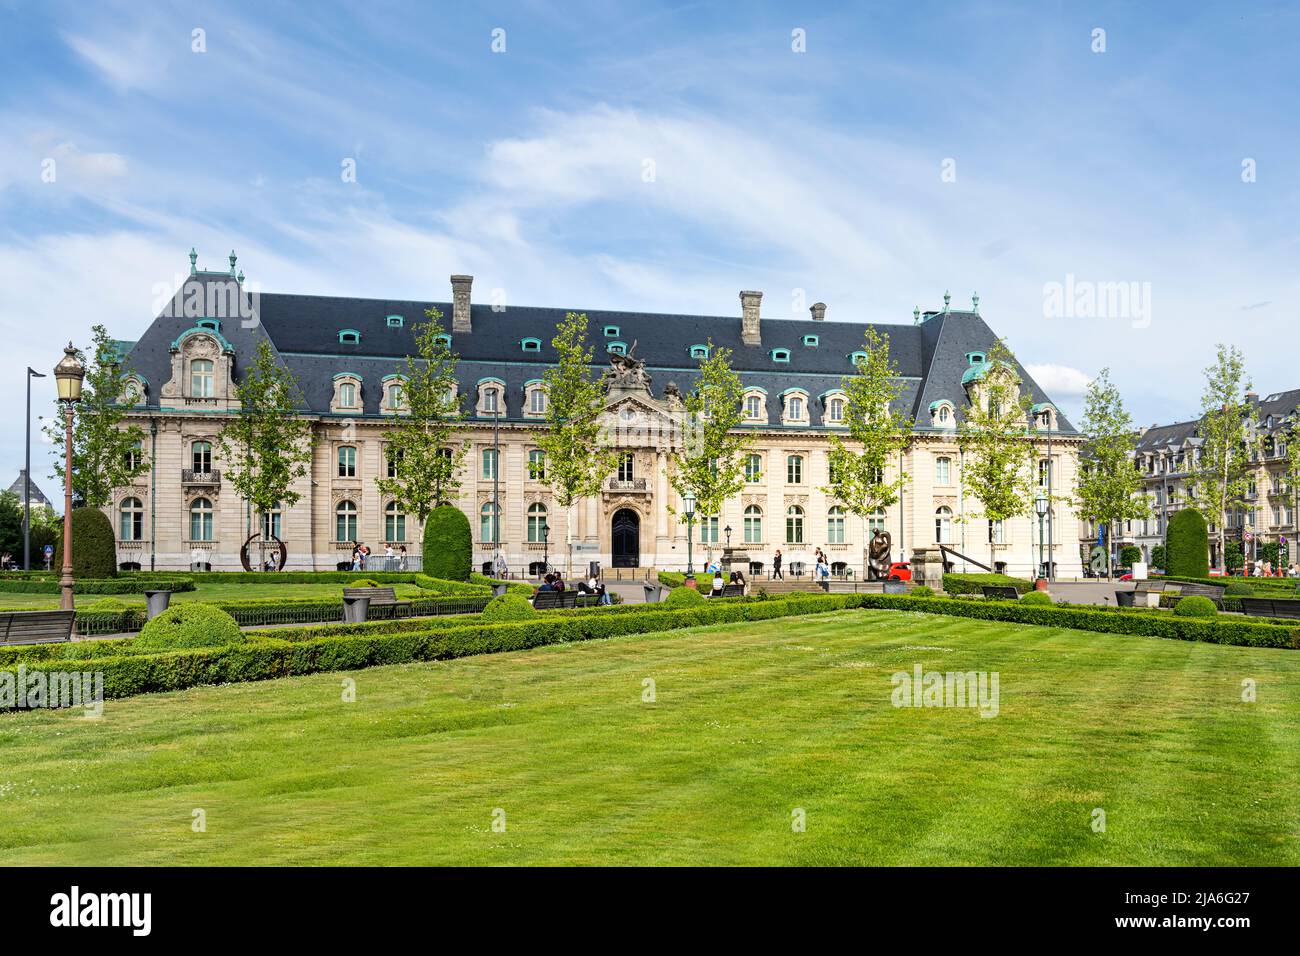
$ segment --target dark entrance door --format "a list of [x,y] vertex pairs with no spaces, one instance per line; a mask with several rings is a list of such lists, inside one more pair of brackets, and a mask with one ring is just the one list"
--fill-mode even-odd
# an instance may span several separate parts
[[613,515],[611,529],[612,551],[612,566],[634,568],[639,566],[639,517],[635,512],[628,509],[620,509]]

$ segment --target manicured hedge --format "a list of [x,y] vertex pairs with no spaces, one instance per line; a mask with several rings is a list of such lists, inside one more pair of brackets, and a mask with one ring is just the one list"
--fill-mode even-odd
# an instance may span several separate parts
[[[450,628],[416,630],[389,635],[327,637],[294,643],[261,636],[238,645],[217,649],[158,654],[129,654],[81,660],[78,669],[103,672],[105,698],[119,698],[150,692],[178,690],[199,685],[261,680],[314,673],[517,650],[552,644],[674,630],[742,621],[821,613],[859,606],[859,595],[825,595],[793,601],[709,602],[704,606],[676,611],[648,605],[636,613],[592,613],[557,616],[539,614],[536,622],[468,625]],[[23,662],[29,672],[60,670],[67,666],[61,659]]]
[[[117,573],[116,541],[111,521],[100,508],[82,506],[73,509],[71,515],[72,547],[72,573],[76,578],[101,579],[114,577]],[[56,539],[52,568],[61,569],[63,564],[63,536],[61,532]]]
[[1028,580],[995,573],[971,573],[967,574],[947,573],[943,575],[943,589],[950,594],[982,594],[983,586],[1008,586],[1015,587],[1018,593],[1022,594],[1034,589],[1034,583]]
[[[151,590],[194,591],[196,587],[192,581],[187,579],[160,579],[140,580],[125,575],[114,579],[74,579],[74,594],[136,594]],[[0,579],[0,593],[41,593],[56,594],[60,592],[59,580],[35,580],[29,579]]]
[[1208,575],[1208,534],[1205,518],[1195,509],[1187,508],[1176,512],[1167,522],[1167,562],[1166,572],[1171,576],[1204,577]]
[[423,566],[426,572],[434,576],[450,580],[467,581],[471,570],[472,556],[472,538],[468,519],[460,509],[451,505],[442,505],[432,510],[425,523],[423,534]]
[[1147,610],[1119,610],[1056,605],[1052,607],[1027,605],[1022,602],[923,598],[899,595],[859,594],[863,607],[904,610],[976,619],[1048,626],[1112,634],[1123,634],[1234,645],[1300,649],[1300,627],[1219,616],[1211,620],[1179,617]]

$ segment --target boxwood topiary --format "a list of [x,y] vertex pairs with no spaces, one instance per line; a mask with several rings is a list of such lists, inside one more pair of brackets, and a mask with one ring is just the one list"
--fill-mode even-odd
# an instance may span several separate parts
[[146,623],[133,643],[136,650],[160,651],[177,649],[214,647],[245,642],[245,637],[234,617],[219,608],[197,602],[181,604],[170,608]]
[[[116,544],[113,528],[109,519],[101,509],[90,507],[73,508],[71,516],[72,526],[72,568],[75,579],[101,579],[115,577],[117,573]],[[63,536],[59,534],[52,567],[56,572],[61,570],[63,561]]]
[[433,510],[425,523],[423,538],[423,572],[436,578],[464,582],[469,580],[472,558],[472,538],[468,519],[460,509],[451,505],[442,505]]
[[1177,512],[1169,519],[1167,527],[1167,552],[1168,566],[1164,569],[1169,577],[1207,577],[1209,569],[1208,560],[1208,536],[1206,522],[1203,516],[1194,509],[1188,508]]
[[1019,603],[1028,605],[1051,606],[1054,602],[1048,593],[1044,591],[1032,591],[1025,594],[1019,599]]
[[372,579],[357,579],[347,584],[346,587],[353,588],[372,588],[381,586],[379,582]]
[[534,617],[537,613],[527,599],[518,594],[508,593],[490,600],[482,612],[482,621],[487,622],[497,622],[526,620]]
[[667,597],[663,603],[676,606],[702,604],[706,599],[697,589],[686,587],[678,587],[670,590]]
[[1230,597],[1253,596],[1255,593],[1254,588],[1249,584],[1243,581],[1232,581],[1225,586],[1224,593],[1224,597]]
[[1197,595],[1180,598],[1174,610],[1174,614],[1181,617],[1214,617],[1218,614],[1216,606],[1210,598]]
[[929,586],[923,585],[919,585],[911,590],[910,596],[915,597],[933,597],[935,593]]

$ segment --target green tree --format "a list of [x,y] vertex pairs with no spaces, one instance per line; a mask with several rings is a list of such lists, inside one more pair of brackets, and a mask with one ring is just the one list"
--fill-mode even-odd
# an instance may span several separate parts
[[225,425],[217,440],[219,454],[225,466],[225,477],[237,495],[249,502],[253,512],[259,519],[279,507],[287,509],[300,501],[301,493],[293,489],[293,483],[306,475],[311,456],[310,424],[298,414],[303,402],[293,374],[277,358],[268,342],[262,339],[235,389],[240,406],[237,415]]
[[828,485],[821,490],[837,498],[848,511],[862,520],[864,531],[864,552],[866,547],[865,527],[869,516],[896,503],[910,477],[900,469],[894,477],[886,478],[887,470],[910,444],[910,423],[894,406],[901,390],[897,368],[890,356],[889,338],[870,327],[865,331],[864,356],[856,361],[856,373],[841,380],[847,397],[843,420],[849,436],[848,443],[838,434],[830,438]]
[[455,441],[455,434],[463,425],[462,398],[456,393],[458,360],[445,335],[439,310],[432,308],[425,311],[429,321],[416,327],[417,356],[406,356],[404,381],[399,385],[402,410],[389,432],[387,453],[395,475],[378,478],[377,484],[383,493],[393,495],[405,511],[415,516],[423,528],[432,510],[456,497],[460,484],[460,468],[469,447],[468,441]]
[[[1033,471],[1034,447],[1030,436],[1031,398],[1020,390],[1022,380],[1017,372],[1013,356],[999,340],[989,352],[958,430],[957,442],[963,456],[961,475],[963,492],[967,499],[979,501],[983,509],[962,516],[963,521],[974,515],[992,522],[1005,521],[1029,512],[1038,489]],[[990,540],[990,568],[996,567],[994,543]]]
[[1255,471],[1254,453],[1259,444],[1249,417],[1252,409],[1245,396],[1251,387],[1240,349],[1219,344],[1215,363],[1205,369],[1206,384],[1202,396],[1202,412],[1197,431],[1201,444],[1190,470],[1188,493],[1192,505],[1214,526],[1218,543],[1219,569],[1225,569],[1225,533],[1227,514],[1246,506],[1249,487]]
[[731,351],[724,347],[714,348],[710,340],[707,357],[700,361],[698,385],[684,399],[685,419],[680,450],[674,456],[674,468],[669,481],[679,496],[694,494],[700,516],[720,516],[725,502],[739,493],[744,485],[744,453],[752,443],[754,436],[739,429],[743,416],[743,383],[730,365]]
[[1167,526],[1167,556],[1166,575],[1170,577],[1187,577],[1192,578],[1205,577],[1208,573],[1208,536],[1205,517],[1193,507],[1178,511],[1170,517]]
[[[92,327],[93,347],[90,357],[79,351],[77,355],[86,367],[81,399],[75,406],[72,448],[72,492],[75,503],[101,508],[110,502],[114,490],[147,473],[150,466],[141,453],[145,432],[140,426],[127,423],[131,400],[119,349],[101,324]],[[43,430],[53,445],[56,469],[51,477],[65,482],[65,410],[60,402],[56,416],[46,421]]]
[[[1081,469],[1075,492],[1074,504],[1079,517],[1107,528],[1107,541],[1116,522],[1147,517],[1150,510],[1139,473],[1133,466],[1136,435],[1131,417],[1124,407],[1121,396],[1109,377],[1109,370],[1104,367],[1088,386],[1082,425],[1088,441],[1083,450],[1086,465]],[[1111,573],[1111,548],[1106,548],[1107,576]]]
[[546,428],[536,434],[536,441],[545,458],[544,481],[551,491],[558,506],[569,512],[566,528],[569,573],[572,569],[573,507],[578,501],[599,494],[603,482],[616,466],[619,453],[602,442],[602,416],[604,408],[604,392],[600,382],[592,377],[590,368],[593,353],[586,340],[587,318],[585,314],[568,313],[551,342],[557,356],[556,363],[545,371],[542,382],[547,396]]
[[[1293,418],[1289,424],[1282,440],[1281,454],[1282,468],[1279,477],[1284,493],[1289,494],[1293,527],[1300,522],[1300,422]],[[1294,535],[1288,540],[1287,563],[1295,563],[1300,555],[1300,543]]]

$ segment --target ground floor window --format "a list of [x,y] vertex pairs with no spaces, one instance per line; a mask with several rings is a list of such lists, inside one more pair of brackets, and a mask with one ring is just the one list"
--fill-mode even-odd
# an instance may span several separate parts
[[120,521],[119,538],[124,541],[137,541],[143,538],[143,507],[139,498],[129,497],[123,500],[120,509]]
[[213,511],[212,502],[206,498],[198,498],[192,502],[190,510],[190,540],[205,542],[213,540]]
[[356,541],[358,536],[358,511],[356,505],[348,500],[343,500],[336,508],[336,541],[341,542]]
[[497,529],[499,518],[499,510],[494,503],[488,502],[480,508],[480,541],[485,544],[493,544],[497,539]]
[[791,544],[802,544],[804,539],[803,534],[804,512],[801,506],[793,505],[787,509],[786,522],[786,543]]
[[385,508],[385,540],[391,542],[401,542],[406,540],[406,527],[405,523],[406,517],[396,502],[391,502]]
[[763,520],[762,509],[756,505],[751,505],[745,508],[743,519],[744,544],[759,544],[763,542],[762,525]]
[[828,511],[827,526],[827,544],[843,544],[845,540],[845,512],[842,506],[834,506]]

